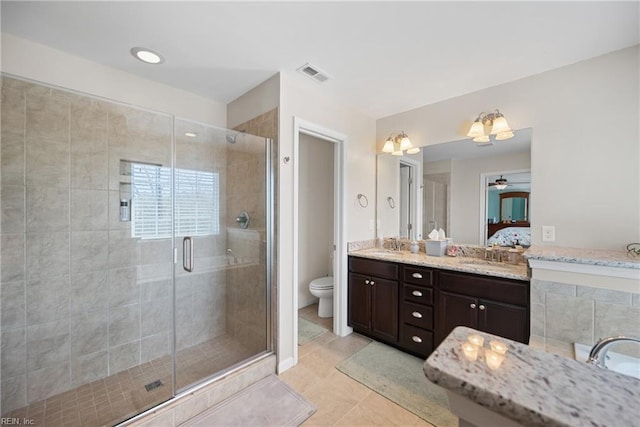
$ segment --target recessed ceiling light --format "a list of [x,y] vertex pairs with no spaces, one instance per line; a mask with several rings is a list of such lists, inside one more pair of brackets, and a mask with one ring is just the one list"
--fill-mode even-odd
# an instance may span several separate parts
[[191,132],[187,132],[186,131],[185,136],[190,137],[195,137],[198,135],[195,133]]
[[133,56],[143,62],[151,64],[159,64],[164,62],[164,58],[157,52],[151,50],[147,48],[139,47],[133,47],[130,51]]

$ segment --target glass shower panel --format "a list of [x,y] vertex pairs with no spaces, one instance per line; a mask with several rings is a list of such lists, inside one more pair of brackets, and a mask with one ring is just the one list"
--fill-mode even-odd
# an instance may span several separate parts
[[2,295],[2,416],[30,419],[36,425],[112,425],[173,397],[172,354],[172,306],[173,243],[169,219],[169,234],[163,234],[161,221],[155,231],[135,228],[138,196],[148,190],[158,202],[156,214],[161,218],[165,204],[171,220],[171,182],[159,176],[154,188],[136,187],[133,178],[136,167],[171,168],[172,159],[172,117],[4,76],[2,80],[2,225],[1,289]]
[[175,268],[175,301],[176,387],[178,391],[229,369],[268,350],[268,299],[266,233],[267,215],[267,140],[243,133],[176,119],[175,126],[175,204],[174,208],[175,246],[178,252],[178,262]]

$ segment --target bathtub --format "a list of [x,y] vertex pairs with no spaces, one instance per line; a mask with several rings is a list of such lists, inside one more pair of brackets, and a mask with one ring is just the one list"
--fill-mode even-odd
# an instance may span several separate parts
[[[633,357],[610,351],[606,353],[608,357],[606,363],[607,369],[626,375],[640,379],[640,358]],[[586,362],[592,346],[576,343],[574,345],[575,359],[582,362]]]

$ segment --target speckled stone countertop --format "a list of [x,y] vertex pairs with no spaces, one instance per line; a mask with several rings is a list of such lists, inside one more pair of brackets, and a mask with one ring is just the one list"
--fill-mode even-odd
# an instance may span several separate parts
[[[597,368],[565,357],[533,349],[526,345],[464,327],[457,327],[428,358],[424,364],[424,373],[429,380],[494,412],[527,426],[633,426],[639,425],[638,410],[640,406],[640,380],[611,371]],[[476,361],[467,361],[461,347],[470,334],[479,334],[485,338],[484,349],[489,348],[489,340],[498,339],[509,346],[505,360],[497,370],[491,371],[480,356]]]
[[540,260],[593,265],[624,268],[640,269],[640,257],[633,257],[628,255],[627,251],[619,251],[596,249],[587,249],[560,247],[538,246],[532,246],[524,253],[524,257],[530,260]]
[[413,254],[408,251],[393,251],[380,248],[369,248],[349,252],[349,256],[355,256],[421,266],[472,273],[513,279],[522,280],[529,280],[527,264],[512,264],[497,262],[486,261],[482,259],[469,257],[429,256],[422,252],[417,254]]

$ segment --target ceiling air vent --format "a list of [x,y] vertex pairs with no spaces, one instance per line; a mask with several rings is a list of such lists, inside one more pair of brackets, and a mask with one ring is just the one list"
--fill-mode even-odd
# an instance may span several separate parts
[[317,67],[311,64],[307,63],[301,67],[296,70],[307,76],[320,83],[324,82],[330,78],[328,74]]

